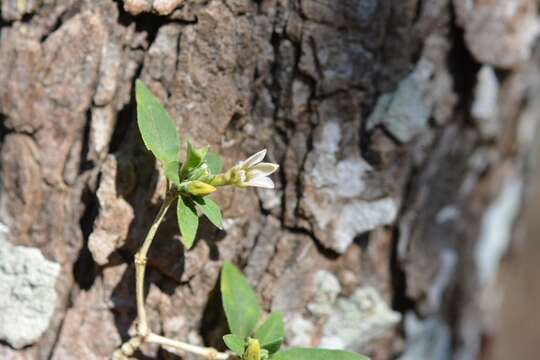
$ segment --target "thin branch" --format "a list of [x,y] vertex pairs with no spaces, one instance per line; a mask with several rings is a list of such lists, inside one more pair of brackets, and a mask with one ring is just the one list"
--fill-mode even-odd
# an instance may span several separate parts
[[152,333],[151,333],[145,338],[146,342],[153,343],[161,345],[165,347],[169,347],[180,350],[185,352],[189,352],[195,354],[205,357],[209,360],[225,360],[230,358],[230,354],[219,352],[213,348],[206,347],[202,347],[174,340]]
[[137,335],[133,337],[123,344],[120,349],[113,353],[113,359],[123,360],[130,356],[144,343],[153,343],[187,352],[193,353],[204,357],[209,360],[225,360],[230,358],[229,354],[219,352],[212,348],[198,346],[167,338],[150,332],[148,327],[144,302],[144,282],[148,252],[158,229],[163,220],[166,213],[170,206],[176,198],[177,194],[173,192],[167,194],[152,224],[140,249],[136,254],[134,260],[136,268],[136,290],[137,312]]
[[168,193],[167,194],[158,213],[151,226],[140,250],[136,253],[134,262],[136,267],[136,295],[138,320],[137,331],[138,335],[143,336],[147,335],[149,331],[147,323],[146,313],[144,305],[144,282],[148,252],[157,231],[168,209],[176,197],[172,194]]

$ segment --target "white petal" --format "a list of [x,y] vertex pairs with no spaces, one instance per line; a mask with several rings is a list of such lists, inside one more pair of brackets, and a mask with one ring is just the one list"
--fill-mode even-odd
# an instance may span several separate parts
[[250,186],[265,188],[272,189],[274,188],[274,184],[272,180],[270,178],[266,177],[258,177],[252,179],[245,184],[245,185]]
[[257,164],[263,160],[266,154],[267,151],[268,150],[264,149],[252,155],[241,163],[243,166],[249,168]]
[[279,165],[272,163],[268,163],[264,162],[256,165],[252,167],[250,172],[250,176],[255,177],[259,176],[259,174],[265,176],[267,176],[273,173],[278,170],[279,166]]

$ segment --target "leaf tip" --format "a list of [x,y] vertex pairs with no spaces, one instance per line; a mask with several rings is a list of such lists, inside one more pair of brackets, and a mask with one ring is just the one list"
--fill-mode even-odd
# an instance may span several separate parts
[[135,87],[136,93],[138,93],[142,90],[146,90],[147,88],[145,84],[140,79],[136,79],[135,83]]
[[235,267],[230,260],[225,260],[223,263],[222,267],[222,271],[229,270],[227,269],[235,268]]

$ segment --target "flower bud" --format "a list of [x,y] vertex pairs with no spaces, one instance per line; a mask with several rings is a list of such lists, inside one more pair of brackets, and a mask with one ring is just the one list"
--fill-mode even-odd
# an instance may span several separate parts
[[261,350],[259,341],[256,339],[249,339],[248,342],[247,347],[244,354],[243,359],[248,360],[261,360]]
[[197,196],[204,196],[216,191],[215,187],[209,184],[205,183],[201,181],[195,180],[196,181],[191,181],[186,184],[186,191],[191,194]]

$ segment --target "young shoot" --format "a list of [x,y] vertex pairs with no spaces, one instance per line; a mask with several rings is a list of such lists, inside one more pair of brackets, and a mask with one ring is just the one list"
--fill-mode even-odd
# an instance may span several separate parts
[[239,358],[245,360],[365,360],[363,356],[342,351],[300,348],[278,351],[284,339],[283,317],[278,313],[271,314],[259,325],[262,312],[256,296],[241,273],[229,262],[224,263],[221,276],[221,289],[224,309],[231,333],[223,338],[225,345],[232,351],[225,353],[219,352],[212,348],[202,347],[161,336],[152,332],[148,325],[144,303],[144,283],[147,255],[157,231],[169,208],[175,204],[182,245],[187,250],[193,246],[199,223],[199,216],[204,216],[219,229],[223,229],[222,217],[220,207],[209,196],[221,187],[230,186],[241,188],[250,187],[274,188],[274,184],[269,176],[278,170],[278,164],[263,162],[267,150],[261,150],[222,173],[222,160],[218,155],[209,151],[208,147],[196,148],[187,140],[185,156],[180,157],[181,142],[175,125],[166,110],[141,81],[136,81],[137,119],[138,127],[146,148],[153,154],[164,171],[167,181],[163,202],[139,250],[135,255],[137,318],[136,334],[113,353],[113,359],[128,359],[143,343],[151,343],[185,352],[193,353],[210,360]]

